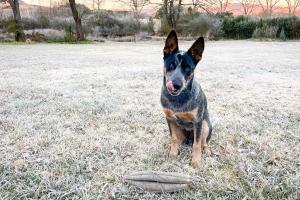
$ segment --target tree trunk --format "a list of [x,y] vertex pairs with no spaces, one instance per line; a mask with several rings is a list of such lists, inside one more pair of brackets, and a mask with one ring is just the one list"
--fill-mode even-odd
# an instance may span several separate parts
[[9,0],[9,3],[12,9],[14,17],[16,27],[15,36],[15,40],[18,41],[23,41],[24,43],[25,39],[25,35],[23,30],[23,26],[21,21],[21,17],[19,8],[19,4],[18,0]]
[[171,25],[172,23],[171,27],[175,30],[176,30],[175,15],[174,2],[174,1],[175,0],[170,0],[170,3],[169,7],[170,5],[169,12],[170,17],[171,21]]
[[174,21],[175,24],[175,28],[180,18],[182,9],[182,0],[179,0],[177,10],[176,18],[175,19],[175,23]]
[[77,40],[84,40],[84,36],[82,28],[81,19],[79,16],[76,6],[75,0],[69,0],[70,5],[72,12],[73,16],[76,26],[76,30]]

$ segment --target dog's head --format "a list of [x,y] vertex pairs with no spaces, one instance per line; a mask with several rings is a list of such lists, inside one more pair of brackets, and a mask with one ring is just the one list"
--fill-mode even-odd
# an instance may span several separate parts
[[176,96],[180,94],[185,88],[192,79],[194,75],[194,71],[198,62],[201,60],[204,49],[204,38],[202,37],[196,40],[189,50],[186,52],[179,51],[178,45],[178,41],[176,32],[173,29],[169,34],[166,40],[164,50],[163,49],[164,55],[164,74],[166,87],[168,91],[171,95]]

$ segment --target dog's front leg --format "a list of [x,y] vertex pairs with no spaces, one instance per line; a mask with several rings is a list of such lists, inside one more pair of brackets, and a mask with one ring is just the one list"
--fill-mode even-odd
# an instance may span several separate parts
[[185,136],[181,127],[180,127],[176,124],[175,120],[171,121],[172,120],[168,120],[169,129],[170,129],[171,138],[171,142],[169,156],[170,158],[174,159],[178,156],[179,152],[179,148],[181,144],[182,144],[185,139]]
[[201,142],[200,138],[201,134],[202,121],[199,123],[195,123],[193,128],[194,136],[193,146],[192,153],[192,158],[191,165],[195,168],[199,166],[201,161]]

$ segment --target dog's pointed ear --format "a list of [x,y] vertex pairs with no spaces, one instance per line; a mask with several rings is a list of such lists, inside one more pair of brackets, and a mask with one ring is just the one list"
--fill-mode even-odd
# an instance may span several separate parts
[[204,49],[204,39],[205,38],[201,37],[197,39],[188,51],[188,54],[192,57],[195,64],[196,64],[201,60]]
[[179,48],[178,50],[178,40],[177,35],[175,31],[176,30],[172,30],[169,34],[165,42],[165,46],[163,51],[164,53],[164,57],[165,57],[170,54],[173,53],[174,53],[178,52]]

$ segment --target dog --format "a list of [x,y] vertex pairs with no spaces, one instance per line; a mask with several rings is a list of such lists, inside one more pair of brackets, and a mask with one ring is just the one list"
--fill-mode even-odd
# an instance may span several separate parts
[[170,158],[174,159],[178,156],[180,145],[185,142],[192,142],[192,156],[191,165],[194,167],[199,167],[201,160],[201,154],[202,148],[205,154],[210,154],[208,143],[211,137],[212,132],[212,128],[207,107],[207,100],[205,95],[200,86],[194,78],[195,69],[198,63],[202,58],[204,47],[204,38],[201,37],[196,40],[187,52],[179,51],[178,44],[178,40],[176,32],[172,30],[167,37],[163,51],[163,58],[164,62],[163,73],[163,84],[161,92],[161,102],[170,132],[171,140],[169,155]]

